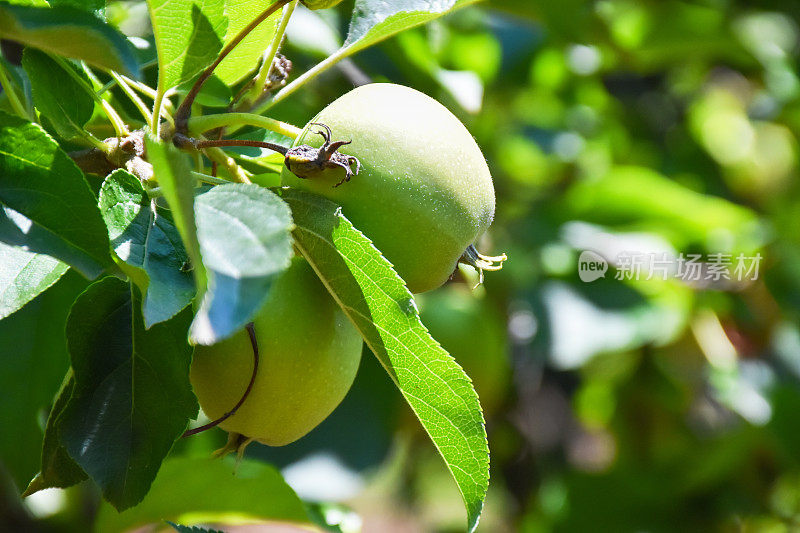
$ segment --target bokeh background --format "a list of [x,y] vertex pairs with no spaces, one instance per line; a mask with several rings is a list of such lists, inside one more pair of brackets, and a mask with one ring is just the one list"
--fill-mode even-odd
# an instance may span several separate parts
[[[484,408],[492,457],[491,488],[479,531],[792,531],[800,527],[800,198],[797,137],[800,132],[800,82],[798,68],[800,3],[787,1],[678,0],[496,0],[476,4],[366,50],[322,76],[274,110],[276,117],[300,125],[355,84],[384,80],[414,87],[440,100],[467,125],[484,151],[495,181],[498,209],[493,227],[478,245],[484,253],[508,253],[507,266],[473,290],[477,277],[465,270],[445,287],[418,298],[425,324],[473,378]],[[310,435],[282,449],[251,446],[246,455],[275,463],[298,493],[346,531],[386,532],[461,531],[465,520],[461,499],[441,460],[374,357],[366,353],[353,389],[335,413]],[[615,260],[621,253],[761,255],[757,280],[618,279]],[[284,51],[300,73],[342,43],[353,2],[346,1],[336,10],[296,12]],[[64,530],[87,528],[96,497],[90,488],[78,487],[53,499],[29,499],[25,505],[49,527]],[[611,264],[604,278],[585,283],[578,277],[578,255],[592,249]],[[216,430],[181,443],[175,453],[206,454],[224,443],[224,433]],[[129,32],[147,34],[138,17],[142,4],[127,1],[110,11]]]

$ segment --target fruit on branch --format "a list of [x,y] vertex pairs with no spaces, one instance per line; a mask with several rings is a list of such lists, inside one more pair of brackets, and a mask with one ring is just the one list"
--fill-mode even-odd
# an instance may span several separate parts
[[[253,388],[237,412],[220,424],[223,429],[249,437],[271,446],[282,446],[301,438],[324,420],[344,398],[354,379],[360,362],[362,343],[360,335],[327,291],[308,263],[296,257],[289,268],[273,283],[268,300],[253,322],[259,350],[259,365]],[[206,415],[213,420],[220,418],[238,403],[251,379],[254,361],[252,346],[247,332],[243,330],[232,337],[212,346],[197,346],[191,368],[191,381],[196,395]]]
[[424,292],[442,285],[451,275],[461,257],[479,267],[489,270],[498,268],[491,260],[505,259],[481,256],[471,246],[491,223],[495,208],[495,196],[490,172],[480,149],[464,125],[440,103],[420,92],[400,85],[379,83],[361,86],[339,98],[322,110],[305,128],[294,144],[318,147],[326,141],[318,133],[320,123],[329,126],[336,136],[353,142],[339,146],[340,153],[356,157],[361,165],[360,173],[341,186],[333,187],[349,177],[345,168],[328,168],[307,179],[298,177],[287,168],[282,173],[282,184],[322,195],[341,205],[343,212],[376,246],[395,267],[412,292]]

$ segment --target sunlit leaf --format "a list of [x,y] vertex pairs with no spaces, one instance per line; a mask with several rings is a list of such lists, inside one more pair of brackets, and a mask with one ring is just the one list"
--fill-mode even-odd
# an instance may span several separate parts
[[312,266],[395,382],[443,457],[461,492],[466,506],[470,532],[477,526],[488,486],[489,457],[483,418],[479,402],[470,380],[461,368],[429,334],[421,322],[413,297],[389,263],[363,234],[353,227],[334,203],[314,195],[288,190],[282,195],[291,207],[296,226],[294,233],[296,246]]
[[224,520],[226,516],[247,517],[258,520],[281,521],[307,524],[308,520],[303,504],[274,467],[262,462],[245,460],[234,466],[233,461],[222,461],[211,457],[201,458],[179,457],[165,461],[148,494],[140,504],[125,512],[119,513],[106,503],[100,509],[96,527],[100,531],[125,531],[168,520],[190,525]]

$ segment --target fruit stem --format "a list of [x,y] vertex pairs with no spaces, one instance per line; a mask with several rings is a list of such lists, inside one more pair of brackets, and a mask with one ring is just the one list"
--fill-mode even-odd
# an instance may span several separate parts
[[503,268],[503,264],[507,259],[506,253],[499,256],[487,256],[479,253],[474,245],[470,245],[465,251],[458,262],[469,265],[479,272],[479,281],[478,285],[482,284],[484,280],[484,270],[489,271],[498,271]]
[[175,119],[176,132],[184,134],[188,133],[188,122],[191,112],[191,108],[194,101],[206,80],[210,78],[216,68],[235,47],[251,32],[259,25],[276,11],[291,0],[277,0],[254,19],[231,40],[220,53],[214,62],[202,72],[183,101],[180,105],[176,112]]
[[254,325],[251,321],[246,327],[251,343],[254,358],[253,371],[248,385],[240,399],[234,407],[219,418],[202,426],[188,430],[183,433],[182,438],[191,436],[215,427],[227,419],[235,414],[245,401],[249,395],[254,385],[258,371],[259,359],[259,352]]

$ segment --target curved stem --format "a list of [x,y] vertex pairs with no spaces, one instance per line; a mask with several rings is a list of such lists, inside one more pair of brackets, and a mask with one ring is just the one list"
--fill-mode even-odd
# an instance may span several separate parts
[[264,60],[254,84],[250,91],[249,99],[254,100],[258,98],[264,91],[269,80],[269,75],[272,69],[273,61],[282,43],[287,26],[295,8],[300,0],[293,0],[286,5],[281,19],[269,48],[264,55]]
[[201,172],[191,171],[191,175],[200,181],[211,184],[216,185],[227,184],[232,183],[231,181],[202,173]]
[[235,47],[251,32],[259,25],[276,11],[285,5],[290,0],[277,0],[236,35],[225,47],[220,53],[215,61],[203,71],[177,110],[175,116],[176,132],[186,134],[188,131],[188,122],[192,105],[197,95],[205,82],[213,73],[216,68]]
[[255,334],[254,324],[252,322],[245,326],[250,339],[254,357],[253,370],[250,380],[241,398],[234,407],[219,418],[202,426],[188,430],[183,433],[182,438],[188,437],[215,427],[227,419],[235,414],[245,401],[252,390],[258,373],[259,357],[259,352],[257,340]]
[[158,137],[160,133],[159,131],[160,119],[162,104],[164,100],[164,95],[160,90],[156,94],[154,101],[151,119],[150,120],[150,130]]
[[293,139],[299,136],[302,131],[302,129],[290,124],[267,117],[250,113],[222,113],[218,114],[191,118],[188,123],[189,131],[202,132],[212,130],[217,128],[229,126],[248,125],[264,128]]

